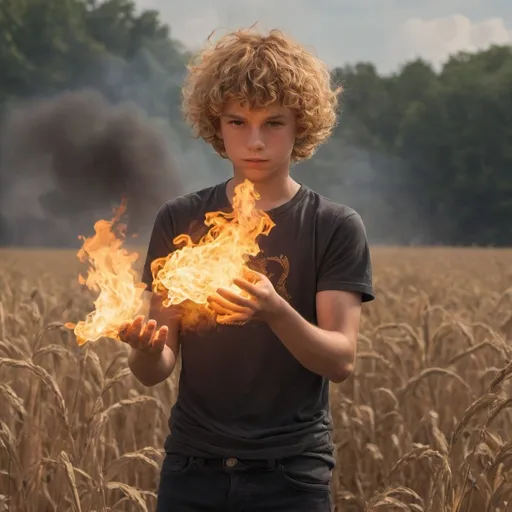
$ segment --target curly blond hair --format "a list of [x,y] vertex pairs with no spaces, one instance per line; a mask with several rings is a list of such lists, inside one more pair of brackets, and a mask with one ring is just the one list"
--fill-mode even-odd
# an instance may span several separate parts
[[275,103],[291,108],[295,113],[297,124],[296,140],[291,157],[293,162],[309,158],[313,155],[317,147],[328,139],[336,123],[336,111],[341,87],[332,88],[330,71],[323,62],[277,30],[271,30],[266,37],[249,29],[232,32],[224,36],[214,45],[207,46],[188,66],[188,72],[182,91],[184,116],[191,125],[196,136],[211,144],[218,154],[227,159],[223,142],[219,135],[219,118],[224,105],[231,99],[237,100],[253,108],[264,108]]

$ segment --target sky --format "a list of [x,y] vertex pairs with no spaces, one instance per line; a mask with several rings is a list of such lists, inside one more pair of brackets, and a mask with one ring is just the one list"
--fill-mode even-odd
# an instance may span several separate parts
[[246,27],[257,23],[262,30],[278,28],[312,50],[331,67],[360,62],[373,62],[382,74],[397,72],[403,63],[421,56],[438,70],[450,55],[461,50],[474,51],[487,48],[492,44],[512,44],[512,0],[187,0],[135,0],[140,9],[155,9],[160,11],[162,18],[171,28],[171,35],[192,49],[199,49],[213,30],[223,31]]

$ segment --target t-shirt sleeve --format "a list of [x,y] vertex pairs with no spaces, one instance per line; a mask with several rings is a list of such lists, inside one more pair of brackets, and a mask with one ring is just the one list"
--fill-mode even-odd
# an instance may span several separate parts
[[152,291],[152,284],[153,278],[151,270],[151,264],[153,260],[166,256],[176,249],[173,243],[174,233],[174,227],[170,209],[166,203],[158,211],[153,226],[149,241],[146,257],[142,271],[141,281],[147,285],[146,291]]
[[361,218],[357,212],[353,212],[338,222],[329,241],[320,264],[317,282],[317,291],[332,290],[355,291],[361,293],[363,303],[375,299],[372,280],[372,266],[369,246],[365,227]]

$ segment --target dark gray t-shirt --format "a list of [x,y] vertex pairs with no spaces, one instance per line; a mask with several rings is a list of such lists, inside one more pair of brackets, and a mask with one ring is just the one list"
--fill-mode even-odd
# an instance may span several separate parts
[[[303,367],[291,354],[265,323],[252,321],[242,325],[218,325],[203,333],[185,332],[181,334],[182,367],[177,401],[173,407],[169,420],[170,434],[165,443],[166,450],[199,456],[230,456],[242,458],[276,458],[290,456],[305,452],[330,453],[332,449],[330,416],[328,397],[329,381]],[[361,292],[363,302],[373,299],[371,260],[364,226],[359,215],[352,209],[329,200],[303,185],[290,201],[268,212],[275,224],[269,235],[258,237],[261,252],[250,265],[254,270],[265,273],[280,294],[308,321],[316,323],[315,295],[322,290],[344,290]],[[150,264],[153,259],[165,256],[175,249],[172,239],[180,233],[189,233],[195,242],[209,229],[203,224],[206,211],[231,210],[224,183],[170,200],[159,209],[151,236],[142,279],[151,288]]]

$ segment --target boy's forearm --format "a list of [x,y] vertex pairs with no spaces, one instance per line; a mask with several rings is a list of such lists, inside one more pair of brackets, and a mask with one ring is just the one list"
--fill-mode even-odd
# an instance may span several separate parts
[[[128,365],[134,376],[144,385],[150,387],[166,380],[172,373],[176,364],[176,355],[172,349],[166,344],[161,354],[147,354],[143,352],[132,348],[128,358]],[[161,298],[153,294],[150,296],[144,295],[143,305],[138,313],[156,321],[158,327],[165,325],[169,328],[168,336],[179,336],[174,327],[169,314],[169,310],[164,309],[161,304]]]
[[145,386],[150,387],[160,383],[167,379],[172,373],[176,364],[176,357],[173,351],[166,345],[160,354],[147,354],[132,348],[128,358],[128,365],[134,376]]
[[354,344],[342,333],[324,330],[310,323],[305,319],[287,303],[283,300],[280,312],[268,320],[268,325],[297,360],[305,367],[315,373],[325,376],[330,380],[338,383],[344,381],[352,372],[356,352]]

